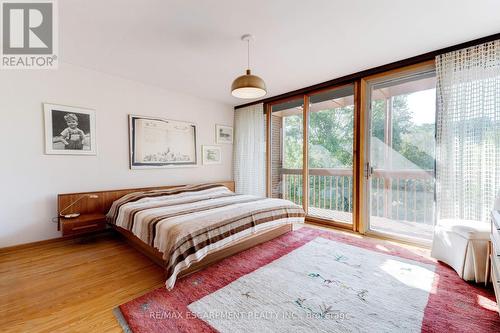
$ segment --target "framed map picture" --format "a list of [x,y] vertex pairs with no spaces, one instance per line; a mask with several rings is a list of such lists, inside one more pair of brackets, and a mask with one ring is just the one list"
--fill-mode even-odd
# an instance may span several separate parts
[[202,160],[204,165],[217,164],[221,164],[221,148],[220,146],[204,145],[202,147]]
[[95,111],[90,109],[45,103],[43,104],[45,125],[45,154],[75,155],[96,155],[97,148],[96,137],[96,128]]
[[131,169],[157,168],[197,166],[196,141],[196,126],[192,123],[153,117],[146,117],[134,115],[129,115],[130,147],[130,165]]

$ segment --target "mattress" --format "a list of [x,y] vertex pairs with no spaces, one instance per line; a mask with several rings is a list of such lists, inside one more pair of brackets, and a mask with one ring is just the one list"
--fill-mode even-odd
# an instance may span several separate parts
[[108,222],[131,232],[145,243],[161,252],[166,263],[167,280],[166,285],[168,289],[173,289],[177,275],[192,264],[201,260],[208,254],[255,233],[283,225],[304,222],[305,213],[301,207],[287,200],[236,194],[221,184],[204,184],[200,185],[184,186],[165,190],[144,191],[131,193],[115,201],[107,215]]

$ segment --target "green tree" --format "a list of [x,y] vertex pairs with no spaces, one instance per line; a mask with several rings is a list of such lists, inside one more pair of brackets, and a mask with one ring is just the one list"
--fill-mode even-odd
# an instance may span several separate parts
[[[413,115],[408,106],[407,99],[407,95],[400,95],[392,98],[392,149],[420,168],[429,170],[434,168],[434,146],[435,124],[420,124],[418,125],[413,122]],[[372,100],[371,118],[372,136],[377,138],[382,142],[386,142],[384,137],[386,132],[385,125],[387,113],[386,112],[386,102],[383,100]],[[373,157],[375,161],[379,161],[379,164],[384,165],[385,156],[377,156],[380,152],[371,152],[376,154]]]
[[302,168],[303,145],[302,132],[303,134],[302,115],[293,115],[289,116],[283,118],[284,144],[284,148],[285,154],[283,164],[283,168],[295,169]]
[[[309,124],[309,167],[314,168],[348,168],[353,166],[353,152],[354,106],[339,107],[310,113]],[[408,106],[406,95],[392,97],[392,149],[414,164],[423,169],[429,170],[434,168],[434,124],[423,124],[417,125],[412,122],[413,115]],[[302,115],[285,116],[283,125],[284,135],[284,168],[302,168]],[[371,124],[372,136],[378,139],[383,143],[385,139],[386,105],[384,100],[373,100],[371,108]],[[385,156],[377,156],[380,152],[372,151],[374,160],[383,161]]]
[[353,148],[354,110],[354,106],[349,106],[340,108],[323,110],[311,113],[309,121],[309,164],[311,168],[343,168],[352,167],[353,163]]

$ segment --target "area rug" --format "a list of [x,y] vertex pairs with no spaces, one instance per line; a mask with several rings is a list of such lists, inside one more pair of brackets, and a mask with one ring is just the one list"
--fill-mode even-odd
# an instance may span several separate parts
[[116,313],[125,331],[140,332],[401,332],[500,332],[500,322],[492,291],[462,281],[453,270],[426,257],[424,252],[412,251],[389,243],[354,235],[324,231],[305,227],[292,232],[226,259],[206,269],[180,280],[172,291],[160,288],[120,306]]

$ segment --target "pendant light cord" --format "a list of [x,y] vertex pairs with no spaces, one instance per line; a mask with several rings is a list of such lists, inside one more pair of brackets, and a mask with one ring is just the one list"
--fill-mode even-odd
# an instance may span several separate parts
[[249,71],[250,67],[250,45],[249,47],[250,43],[250,39],[247,39],[247,68]]

